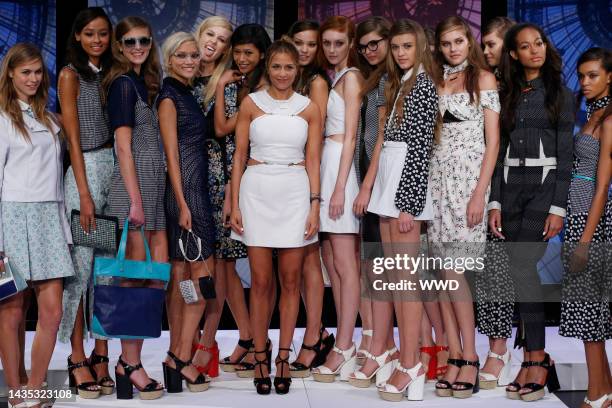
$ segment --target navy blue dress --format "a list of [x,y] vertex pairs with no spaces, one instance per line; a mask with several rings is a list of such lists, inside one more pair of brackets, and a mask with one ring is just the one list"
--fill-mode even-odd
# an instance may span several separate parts
[[[191,213],[193,233],[202,240],[202,256],[200,260],[204,260],[214,253],[215,235],[213,219],[213,213],[208,190],[208,159],[204,152],[207,135],[206,120],[198,103],[192,93],[192,88],[171,77],[166,77],[163,82],[157,101],[157,106],[163,99],[170,98],[174,104],[177,114],[177,133],[180,171],[184,198]],[[188,234],[178,225],[179,209],[175,194],[169,179],[166,184],[165,199],[165,206],[169,247],[169,255],[171,259],[183,259],[178,242],[182,233],[184,245]],[[193,259],[198,257],[198,249],[192,239],[186,247],[187,258]]]

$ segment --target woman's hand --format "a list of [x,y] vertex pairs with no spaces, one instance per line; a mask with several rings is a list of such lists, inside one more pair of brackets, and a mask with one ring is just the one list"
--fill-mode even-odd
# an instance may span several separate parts
[[179,207],[179,226],[185,230],[190,231],[191,231],[192,227],[192,218],[190,210],[186,204],[184,204]]
[[554,237],[559,234],[563,226],[563,217],[553,214],[549,214],[546,219],[543,233],[544,237],[543,240],[548,240]]
[[329,210],[329,217],[333,220],[339,219],[344,213],[344,208],[345,194],[344,190],[335,189],[330,199]]
[[371,195],[371,190],[366,187],[362,186],[353,204],[353,209],[354,213],[358,216],[365,216],[369,202]]
[[497,209],[489,210],[488,218],[488,222],[489,228],[492,234],[501,239],[505,239],[505,237],[502,233],[502,228],[501,211]]
[[129,222],[135,226],[141,226],[145,224],[145,217],[143,208],[141,203],[137,203],[131,202],[128,218]]
[[223,226],[226,228],[230,228],[230,224],[231,208],[231,201],[227,199],[224,199],[224,201],[222,211],[222,218]]
[[467,216],[467,224],[468,228],[472,228],[478,225],[482,222],[484,215],[485,208],[485,204],[484,195],[474,192],[468,202],[466,214]]
[[571,257],[570,264],[570,272],[574,273],[578,273],[584,271],[588,263],[589,253],[589,243],[581,243],[579,242],[576,247]]
[[305,240],[309,240],[318,232],[319,226],[320,207],[318,202],[314,201],[311,205],[310,211],[307,218],[305,231],[304,236],[305,234]]
[[217,86],[221,88],[224,88],[227,84],[238,81],[242,78],[242,74],[237,70],[226,70],[221,76],[220,78]]
[[235,209],[231,211],[230,221],[232,230],[238,235],[242,235],[244,230],[243,226],[241,213],[239,209]]
[[86,234],[96,230],[95,217],[95,205],[92,199],[90,194],[85,195],[87,196],[82,196],[80,200],[80,223],[82,227]]
[[400,212],[398,219],[398,224],[400,233],[407,233],[411,231],[414,227],[414,216],[411,214],[404,212]]

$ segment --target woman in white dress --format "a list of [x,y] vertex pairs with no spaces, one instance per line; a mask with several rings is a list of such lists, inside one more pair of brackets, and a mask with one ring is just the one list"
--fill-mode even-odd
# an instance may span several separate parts
[[328,100],[325,128],[325,140],[321,162],[321,192],[320,231],[327,233],[323,246],[324,255],[332,253],[333,267],[328,270],[334,296],[338,326],[335,345],[332,352],[327,356],[325,363],[312,371],[314,379],[321,382],[334,382],[336,375],[341,375],[341,379],[348,380],[348,375],[355,370],[355,346],[352,339],[360,298],[360,278],[358,264],[358,243],[359,221],[352,209],[352,205],[358,193],[359,189],[353,160],[361,101],[362,75],[356,67],[358,59],[354,45],[355,33],[355,25],[345,16],[335,16],[327,19],[320,28],[320,35],[325,68],[333,69],[335,74]]
[[250,315],[255,347],[255,386],[259,394],[270,394],[270,364],[266,355],[267,326],[274,286],[272,251],[278,249],[280,283],[281,287],[279,353],[276,359],[275,391],[279,394],[286,394],[290,388],[289,354],[298,313],[300,277],[305,247],[317,240],[320,196],[319,192],[320,114],[317,106],[294,91],[298,70],[298,52],[292,44],[282,40],[274,43],[268,50],[266,60],[266,72],[270,85],[269,89],[252,93],[242,101],[236,126],[236,148],[231,183],[232,210],[231,215],[232,238],[241,240],[247,247],[251,273]]

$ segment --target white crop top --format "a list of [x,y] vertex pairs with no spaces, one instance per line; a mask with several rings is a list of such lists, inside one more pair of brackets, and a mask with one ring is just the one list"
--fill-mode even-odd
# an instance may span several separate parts
[[260,162],[268,164],[282,164],[286,165],[298,163],[304,160],[304,151],[308,136],[308,124],[304,118],[297,116],[310,104],[310,99],[294,92],[288,100],[278,100],[271,97],[267,90],[262,90],[249,95],[258,108],[265,113],[251,121],[249,133],[250,147],[250,157]]
[[327,108],[327,113],[325,125],[325,135],[326,137],[338,134],[345,134],[345,100],[335,91],[334,87],[343,76],[346,73],[350,71],[358,71],[358,69],[354,67],[347,67],[337,73],[332,83],[332,88],[329,93]]

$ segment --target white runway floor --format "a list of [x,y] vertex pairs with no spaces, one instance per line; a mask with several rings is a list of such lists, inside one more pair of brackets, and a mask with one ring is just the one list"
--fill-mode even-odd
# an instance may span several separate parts
[[[257,396],[251,379],[239,379],[233,374],[221,372],[220,376],[214,379],[209,390],[202,393],[190,393],[185,386],[182,394],[166,394],[163,398],[153,401],[140,401],[137,397],[130,401],[117,401],[115,395],[101,397],[96,400],[83,400],[77,398],[76,402],[57,402],[54,407],[106,407],[111,408],[148,406],[153,407],[229,407],[270,408],[280,407],[301,408],[369,408],[398,406],[398,404],[385,402],[379,399],[375,387],[360,390],[340,381],[330,384],[317,383],[310,379],[293,379],[290,394],[283,396],[274,395]],[[557,336],[557,328],[547,328],[547,350],[556,362],[563,390],[582,390],[586,388],[586,371],[582,342]],[[424,401],[412,402],[405,400],[403,404],[426,407],[448,407],[501,408],[522,406],[522,402],[505,399],[503,387],[492,391],[481,391],[472,398],[464,400],[436,397],[434,393],[434,383],[427,383]],[[168,346],[168,332],[158,339],[145,341],[142,360],[151,377],[162,380],[161,363]],[[51,361],[49,379],[51,385],[67,384],[66,358],[70,351],[69,345],[58,343]],[[238,331],[218,331],[217,338],[222,356],[229,355],[238,340]],[[551,394],[541,401],[529,404],[530,408],[566,407],[557,397]],[[477,345],[481,361],[485,358],[488,344],[486,337],[478,335]],[[111,363],[115,363],[120,353],[119,341],[110,341]],[[299,350],[304,329],[297,329],[294,337],[293,350]],[[518,370],[523,355],[515,350],[512,357],[514,370]],[[278,336],[278,330],[271,330],[270,335],[276,351]],[[28,332],[26,354],[29,358],[32,332]],[[355,340],[359,340],[360,330],[356,329]],[[92,340],[85,349],[89,351],[93,346]],[[612,347],[608,346],[608,353],[612,356]]]

